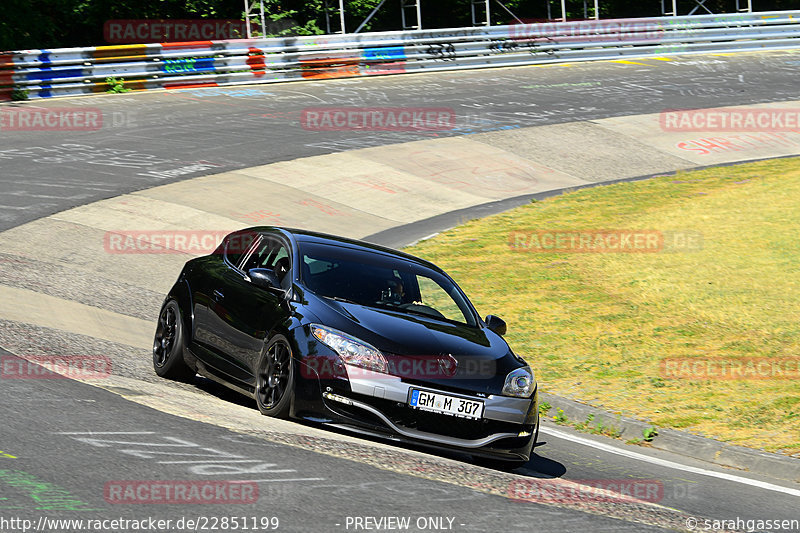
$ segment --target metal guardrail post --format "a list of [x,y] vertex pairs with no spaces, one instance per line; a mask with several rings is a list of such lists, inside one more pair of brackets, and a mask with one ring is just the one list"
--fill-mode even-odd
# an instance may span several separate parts
[[338,33],[345,34],[346,30],[344,12],[344,7],[343,0],[338,0],[338,5],[339,31],[337,32],[332,32],[331,27],[331,15],[330,13],[333,8],[329,5],[329,0],[323,0],[323,10],[325,14],[326,26],[326,34]]
[[346,34],[346,27],[344,11],[344,0],[339,0],[339,6],[340,24],[341,32],[342,34]]
[[257,6],[250,0],[244,0],[244,9],[246,25],[246,34],[248,39],[252,38],[252,19],[256,18],[260,24],[261,36],[265,35],[266,30],[264,6],[263,5],[263,0],[256,0],[258,3],[258,12],[253,12],[253,8]]
[[[421,0],[401,0],[401,15],[403,30],[422,30],[421,17],[421,8],[420,4]],[[409,24],[407,21],[407,12],[409,9],[413,12],[415,23]]]
[[[491,0],[471,0],[471,7],[472,25],[473,27],[480,26],[491,26],[490,3]],[[483,13],[484,17],[479,17],[479,13]]]

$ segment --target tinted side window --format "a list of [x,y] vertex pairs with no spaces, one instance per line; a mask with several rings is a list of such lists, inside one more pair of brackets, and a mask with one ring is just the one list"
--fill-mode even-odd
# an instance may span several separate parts
[[280,259],[288,259],[289,255],[287,249],[282,242],[270,237],[266,237],[259,243],[257,248],[250,257],[242,270],[246,271],[253,268],[263,268],[274,269]]
[[264,268],[272,270],[284,288],[288,288],[292,282],[288,275],[291,269],[291,261],[288,249],[283,242],[275,238],[266,236],[256,245],[256,248],[246,261],[242,269],[246,272],[253,268]]
[[228,262],[235,266],[238,266],[245,252],[249,249],[253,242],[257,238],[257,234],[253,232],[237,232],[226,237],[224,244],[224,250],[225,256]]

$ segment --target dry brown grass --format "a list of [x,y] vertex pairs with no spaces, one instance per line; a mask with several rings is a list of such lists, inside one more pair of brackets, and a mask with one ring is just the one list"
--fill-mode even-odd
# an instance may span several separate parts
[[[651,421],[657,426],[677,428],[749,447],[800,454],[800,382],[796,379],[738,380],[666,379],[659,362],[668,357],[722,357],[732,360],[751,357],[800,357],[800,157],[717,168],[574,192],[463,225],[408,249],[411,253],[431,260],[447,270],[467,292],[480,312],[499,314],[509,322],[508,342],[535,368],[542,389]],[[607,228],[636,230],[687,231],[702,235],[702,250],[652,253],[533,253],[511,248],[508,235],[514,230],[594,230]]]

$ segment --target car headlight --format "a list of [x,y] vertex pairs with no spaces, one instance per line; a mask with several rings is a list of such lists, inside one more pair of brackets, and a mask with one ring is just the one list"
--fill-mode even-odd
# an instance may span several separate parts
[[335,351],[343,360],[347,364],[387,374],[388,366],[383,355],[374,347],[343,332],[320,325],[312,324],[310,328],[314,337]]
[[529,366],[526,366],[512,371],[506,377],[502,392],[503,395],[508,396],[525,398],[530,397],[534,390],[536,385],[534,374]]

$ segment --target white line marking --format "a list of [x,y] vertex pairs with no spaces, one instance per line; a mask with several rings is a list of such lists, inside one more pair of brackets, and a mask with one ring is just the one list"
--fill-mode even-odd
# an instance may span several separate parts
[[157,464],[196,464],[219,463],[243,463],[264,462],[261,460],[239,459],[233,459],[229,460],[198,460],[176,461],[161,461]]
[[294,478],[292,479],[275,479],[253,480],[240,480],[232,481],[230,482],[243,483],[256,483],[279,482],[307,481],[321,481],[326,479],[324,478]]
[[748,478],[686,465],[667,460],[657,458],[624,449],[571,434],[552,428],[541,427],[540,431],[562,439],[602,450],[611,453],[647,462],[661,466],[706,476],[718,478],[749,485],[764,489],[783,493],[795,496],[800,496],[800,490],[777,485]]
[[149,431],[127,432],[93,432],[58,432],[55,434],[70,435],[132,435],[139,434],[146,435],[155,434],[155,432]]
[[88,197],[88,195],[84,194],[69,196],[58,196],[42,194],[37,194],[24,191],[19,192],[15,191],[9,192],[7,191],[3,194],[10,196],[14,196],[26,198],[32,198],[55,199],[65,199],[69,200],[80,199]]
[[[265,470],[258,473],[284,473],[297,472],[293,469],[278,469],[276,470]],[[217,475],[230,474],[229,472],[204,472],[203,475]],[[283,480],[286,481],[292,481],[290,480]]]
[[[328,103],[324,100],[314,95],[306,93],[299,91],[286,91],[288,92],[292,92],[303,95],[308,97],[315,98],[321,102],[324,103]],[[280,98],[279,96],[278,99]]]

